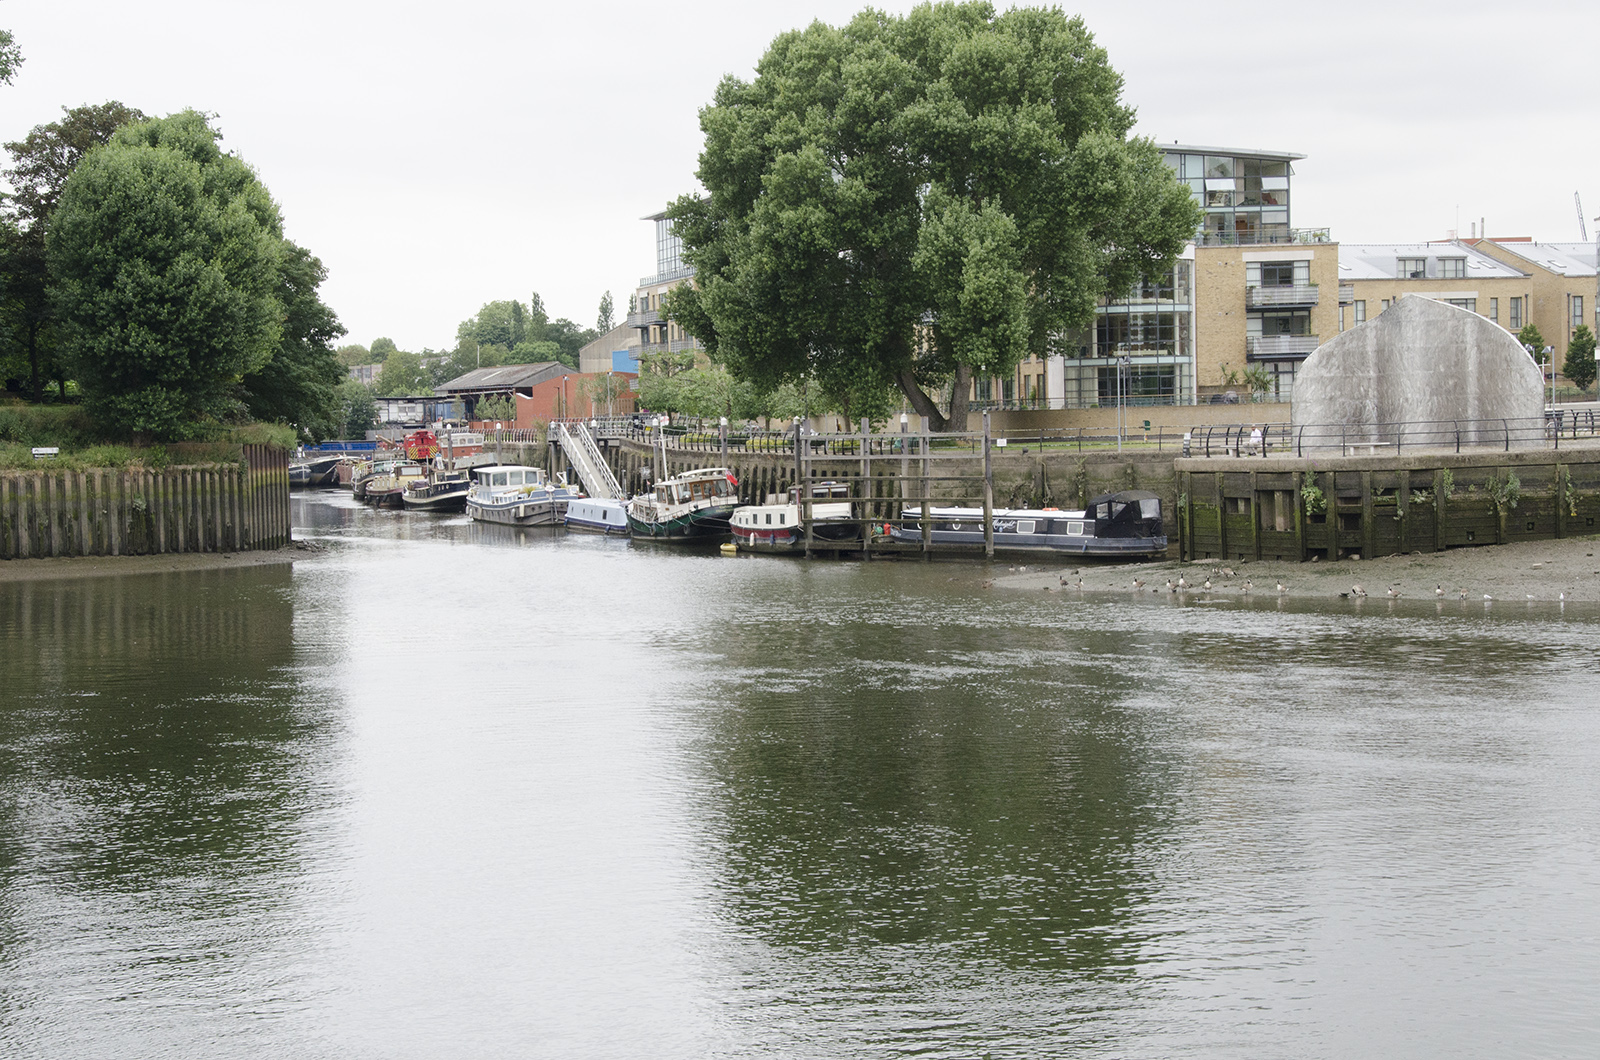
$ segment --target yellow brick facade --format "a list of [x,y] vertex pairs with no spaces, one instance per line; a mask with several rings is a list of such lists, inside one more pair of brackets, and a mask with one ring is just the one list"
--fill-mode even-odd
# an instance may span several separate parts
[[[1579,322],[1587,323],[1593,331],[1596,327],[1596,277],[1592,275],[1565,276],[1538,263],[1534,258],[1537,253],[1537,244],[1501,243],[1480,239],[1467,243],[1473,248],[1527,274],[1523,292],[1529,301],[1529,316],[1547,344],[1553,346],[1555,363],[1559,368],[1564,362],[1572,333]],[[1574,298],[1580,308],[1578,319],[1574,319]]]
[[[1306,336],[1326,341],[1337,333],[1338,307],[1338,245],[1334,243],[1221,246],[1195,247],[1194,299],[1195,367],[1201,398],[1229,388],[1226,380],[1230,371],[1241,375],[1253,363],[1267,363],[1270,355],[1258,352],[1253,357],[1248,339],[1254,331],[1250,318],[1275,311],[1302,310],[1310,315]],[[1309,285],[1315,291],[1314,305],[1288,300],[1277,306],[1251,306],[1251,266],[1279,266],[1304,261]],[[1276,358],[1285,370],[1304,355],[1287,355]]]

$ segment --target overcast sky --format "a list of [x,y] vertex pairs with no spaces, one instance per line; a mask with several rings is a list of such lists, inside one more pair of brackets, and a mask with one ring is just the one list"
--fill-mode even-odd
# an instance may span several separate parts
[[[747,77],[774,35],[817,19],[839,25],[864,5],[843,0],[579,4],[466,0],[442,3],[298,0],[246,5],[207,0],[0,0],[0,26],[12,30],[26,59],[12,87],[0,87],[0,141],[17,140],[67,107],[116,99],[156,115],[190,107],[217,114],[225,146],[253,165],[282,208],[288,236],[320,256],[331,272],[322,294],[361,344],[386,334],[407,350],[453,345],[456,325],[486,301],[541,294],[550,312],[592,327],[602,291],[612,290],[620,314],[640,277],[654,270],[653,228],[641,219],[695,186],[699,112],[724,74]],[[1125,99],[1139,110],[1137,133],[1160,141],[1298,151],[1292,218],[1297,227],[1327,227],[1343,243],[1435,240],[1484,216],[1491,234],[1574,242],[1579,236],[1573,193],[1582,193],[1587,217],[1600,216],[1600,153],[1595,132],[1598,6],[1590,3],[1384,2],[1241,4],[1092,1],[1063,8],[1082,15],[1126,81]]]

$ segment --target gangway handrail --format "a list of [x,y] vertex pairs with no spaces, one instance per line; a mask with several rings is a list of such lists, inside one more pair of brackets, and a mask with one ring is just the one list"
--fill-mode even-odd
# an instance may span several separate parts
[[570,423],[558,421],[555,425],[559,435],[563,452],[582,482],[586,492],[593,498],[620,500],[623,495],[620,485],[604,459],[586,425],[580,421]]

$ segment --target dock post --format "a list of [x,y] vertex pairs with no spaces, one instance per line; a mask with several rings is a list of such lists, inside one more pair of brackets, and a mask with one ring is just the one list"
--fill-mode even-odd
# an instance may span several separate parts
[[990,421],[990,413],[986,410],[983,414],[983,507],[984,529],[984,549],[986,557],[992,559],[994,554],[992,467]]
[[868,529],[875,490],[871,474],[871,459],[870,448],[872,438],[870,420],[863,416],[860,421],[861,469],[862,487],[863,491],[860,514],[861,549],[864,560],[871,557],[868,547],[870,536]]
[[928,558],[931,554],[931,518],[929,493],[930,489],[930,467],[928,417],[919,415],[920,425],[920,435],[919,439],[922,477],[921,482],[921,507],[920,522],[923,557]]

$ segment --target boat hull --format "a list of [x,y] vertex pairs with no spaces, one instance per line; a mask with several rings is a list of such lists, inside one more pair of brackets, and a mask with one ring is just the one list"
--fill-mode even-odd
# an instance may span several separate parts
[[730,518],[736,505],[731,503],[701,508],[663,521],[643,520],[630,511],[628,515],[628,528],[630,535],[636,539],[676,542],[713,541],[727,537],[730,531]]
[[464,482],[459,490],[443,492],[420,496],[414,491],[407,491],[403,497],[404,508],[409,511],[426,511],[446,513],[459,513],[466,509],[467,487]]
[[[1090,536],[1046,533],[1032,534],[998,531],[993,536],[995,552],[1001,553],[1054,554],[1070,556],[1116,558],[1160,557],[1166,555],[1169,541],[1165,535],[1146,538],[1102,538]],[[932,529],[929,541],[934,549],[946,548],[963,551],[984,548],[985,538],[982,527],[969,530]],[[893,526],[890,532],[895,541],[908,544],[920,544],[922,540],[921,530],[914,526]]]
[[487,505],[468,500],[465,506],[468,515],[475,520],[483,522],[524,527],[531,526],[555,525],[563,520],[569,498],[563,497],[536,497],[524,499],[515,504]]

